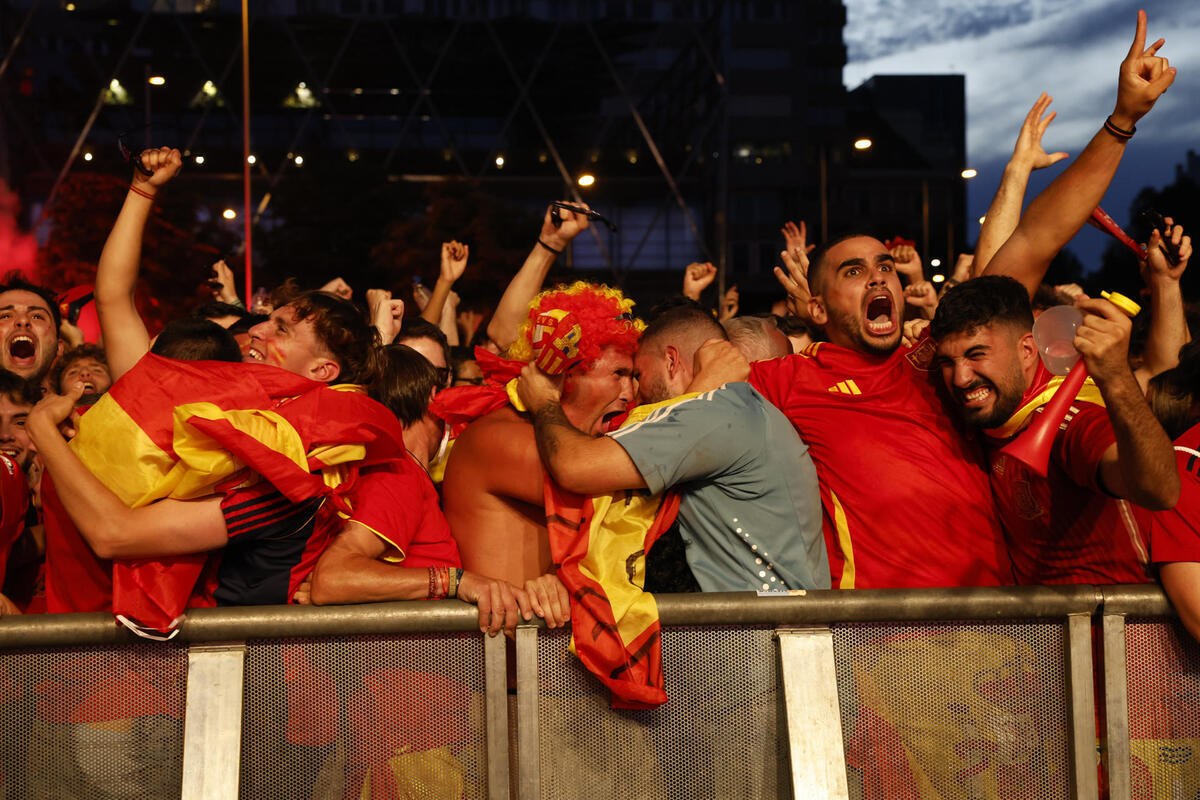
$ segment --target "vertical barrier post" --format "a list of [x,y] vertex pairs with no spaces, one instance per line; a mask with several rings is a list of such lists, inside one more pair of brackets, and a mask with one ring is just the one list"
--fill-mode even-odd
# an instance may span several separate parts
[[517,703],[517,715],[519,798],[523,800],[537,800],[540,796],[540,768],[538,663],[537,642],[538,629],[536,625],[519,625],[516,631]]
[[485,667],[486,715],[488,794],[489,800],[510,800],[507,671],[507,645],[505,636],[490,637],[484,635]]
[[1132,794],[1131,778],[1130,728],[1127,677],[1127,663],[1125,619],[1123,615],[1105,614],[1102,619],[1106,721],[1106,769],[1110,800],[1130,800]]
[[1068,650],[1068,675],[1070,695],[1071,731],[1071,795],[1074,800],[1095,800],[1099,797],[1098,776],[1098,761],[1096,749],[1095,700],[1094,696],[1091,615],[1079,613],[1067,615]]
[[787,729],[794,797],[799,800],[849,800],[848,786],[840,720],[837,679],[832,634],[830,628],[782,628],[776,631],[780,646]]
[[228,800],[238,797],[240,769],[245,644],[194,645],[189,648],[188,663],[186,713],[184,730],[182,800]]

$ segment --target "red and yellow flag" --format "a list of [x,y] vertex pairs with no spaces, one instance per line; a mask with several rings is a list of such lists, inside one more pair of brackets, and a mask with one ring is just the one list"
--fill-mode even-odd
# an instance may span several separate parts
[[[353,483],[358,468],[404,458],[402,431],[396,418],[353,386],[329,387],[269,365],[179,361],[148,354],[80,419],[79,432],[71,446],[82,462],[124,502],[134,509],[165,498],[194,499],[265,479],[294,503],[325,495],[339,508],[346,508],[342,495]],[[118,562],[112,569],[90,552],[51,491],[47,507],[47,591],[49,611],[97,610],[109,607],[162,631],[181,613],[205,562],[204,554],[151,561]]]
[[[645,557],[657,539],[672,525],[679,507],[679,495],[672,490],[657,496],[645,491],[624,491],[589,498],[564,490],[547,475],[545,495],[549,541],[558,576],[570,594],[573,647],[581,662],[612,690],[614,708],[652,708],[666,702],[661,661],[661,630],[654,596],[645,591]],[[621,427],[639,422],[658,409],[698,396],[693,393],[633,409]]]

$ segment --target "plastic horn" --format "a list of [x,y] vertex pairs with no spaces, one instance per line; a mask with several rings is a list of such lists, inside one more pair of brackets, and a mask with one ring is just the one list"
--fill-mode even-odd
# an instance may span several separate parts
[[1097,206],[1091,213],[1088,223],[1111,236],[1131,251],[1140,261],[1146,258],[1146,250],[1129,236],[1123,230],[1101,207]]
[[[1046,477],[1052,448],[1057,433],[1089,374],[1081,357],[1067,374],[1065,379],[1028,428],[999,451],[1020,462],[1041,477]],[[1118,293],[1101,292],[1102,297],[1132,318],[1140,311],[1140,305]]]

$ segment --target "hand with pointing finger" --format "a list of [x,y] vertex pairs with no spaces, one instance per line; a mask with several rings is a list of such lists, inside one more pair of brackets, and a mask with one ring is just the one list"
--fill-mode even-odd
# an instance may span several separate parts
[[1147,19],[1145,11],[1139,10],[1134,41],[1120,68],[1116,103],[1111,119],[1113,124],[1125,130],[1133,130],[1137,121],[1151,110],[1157,100],[1175,80],[1176,70],[1170,66],[1167,58],[1156,55],[1166,40],[1160,38],[1148,47],[1145,45],[1147,34]]

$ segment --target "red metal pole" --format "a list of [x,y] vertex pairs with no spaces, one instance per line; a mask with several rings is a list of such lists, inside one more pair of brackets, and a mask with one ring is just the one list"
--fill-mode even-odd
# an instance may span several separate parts
[[250,309],[253,295],[252,274],[252,253],[251,230],[252,224],[251,191],[250,137],[249,28],[248,0],[242,0],[242,105],[243,127],[243,194],[245,278],[244,282],[246,308]]

